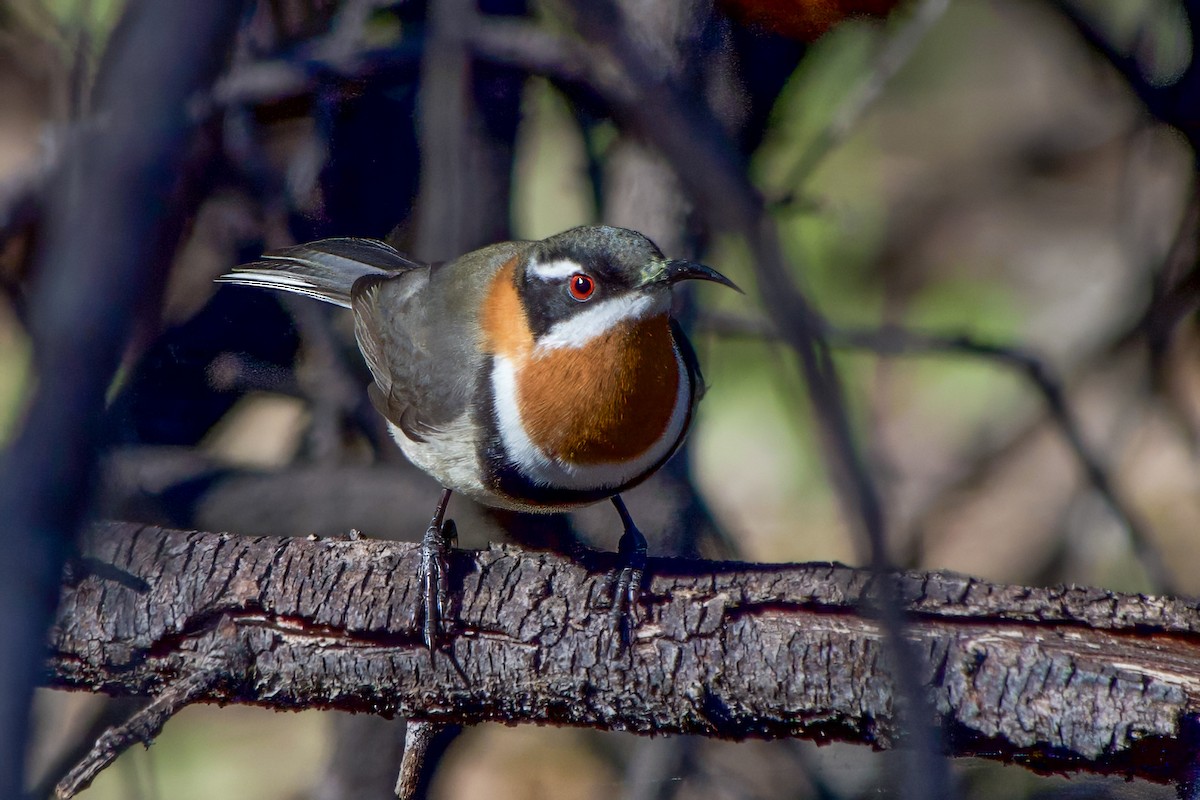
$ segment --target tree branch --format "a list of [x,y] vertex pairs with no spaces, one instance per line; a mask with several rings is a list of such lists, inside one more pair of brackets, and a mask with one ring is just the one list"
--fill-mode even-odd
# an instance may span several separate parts
[[461,732],[461,726],[410,720],[407,724],[402,762],[394,793],[399,800],[419,800],[428,796],[428,790],[437,767],[445,750]]
[[906,20],[884,43],[875,56],[872,67],[855,88],[848,93],[829,121],[803,150],[784,183],[788,190],[788,195],[780,200],[780,204],[792,204],[803,194],[805,185],[825,158],[854,132],[865,113],[874,105],[893,78],[908,62],[928,32],[943,15],[949,4],[947,0],[923,0],[915,9],[910,20]]
[[[455,724],[492,720],[586,726],[647,734],[688,733],[724,738],[797,737],[858,742],[885,749],[898,744],[896,700],[881,623],[864,612],[878,591],[871,572],[830,564],[770,566],[652,558],[635,644],[619,656],[604,609],[613,557],[595,553],[584,565],[559,555],[504,547],[454,553],[448,648],[431,661],[413,614],[420,597],[415,545],[388,542],[247,537],[108,523],[91,529],[83,555],[105,567],[64,587],[45,680],[52,687],[177,697],[180,686],[197,687],[188,700],[249,703],[281,709],[334,708]],[[907,640],[921,656],[921,680],[950,753],[1013,761],[1040,771],[1082,770],[1169,781],[1187,768],[1195,745],[1187,731],[1200,703],[1200,609],[1181,601],[1079,588],[1041,589],[995,585],[952,574],[899,574]],[[214,670],[213,652],[240,652],[214,681],[195,679]]]

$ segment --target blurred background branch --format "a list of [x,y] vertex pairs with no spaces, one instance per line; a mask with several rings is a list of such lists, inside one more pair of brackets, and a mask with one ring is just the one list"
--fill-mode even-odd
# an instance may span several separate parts
[[0,562],[0,796],[19,797],[24,791],[26,746],[32,695],[41,667],[44,637],[54,609],[59,575],[90,502],[105,397],[139,314],[158,305],[163,271],[189,216],[205,191],[196,185],[209,159],[193,137],[194,123],[187,112],[187,103],[216,79],[237,26],[240,2],[219,2],[186,8],[133,3],[104,58],[90,103],[99,124],[80,134],[87,139],[64,161],[47,190],[43,232],[31,256],[37,275],[29,293],[28,322],[36,381],[20,431],[11,439],[0,461],[0,510],[9,556]]

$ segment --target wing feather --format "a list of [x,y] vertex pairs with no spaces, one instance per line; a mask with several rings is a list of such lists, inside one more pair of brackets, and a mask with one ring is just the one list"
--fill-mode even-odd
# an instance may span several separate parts
[[290,292],[349,308],[351,304],[351,290],[356,280],[368,276],[389,276],[425,266],[404,256],[381,241],[357,238],[331,238],[265,253],[260,260],[236,267],[230,272],[217,278],[218,282],[267,288]]

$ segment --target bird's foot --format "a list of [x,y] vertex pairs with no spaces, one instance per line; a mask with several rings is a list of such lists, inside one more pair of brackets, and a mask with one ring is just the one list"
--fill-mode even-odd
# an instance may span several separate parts
[[619,648],[627,647],[632,643],[633,631],[637,622],[637,611],[647,559],[647,543],[645,538],[635,526],[629,524],[619,542],[618,551],[620,562],[615,578],[610,616],[613,624],[617,629]]
[[453,520],[442,521],[436,516],[425,532],[420,548],[419,578],[423,589],[422,608],[422,629],[424,641],[431,653],[439,648],[445,610],[448,603],[448,555],[457,543],[457,531]]

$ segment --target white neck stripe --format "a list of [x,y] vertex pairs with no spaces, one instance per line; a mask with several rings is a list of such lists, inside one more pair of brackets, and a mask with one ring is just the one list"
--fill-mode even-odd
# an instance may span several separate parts
[[584,270],[581,265],[568,259],[561,259],[544,264],[532,259],[525,268],[527,274],[544,281],[552,281],[567,278]]
[[545,334],[537,340],[536,348],[542,351],[562,348],[580,348],[598,336],[606,333],[622,322],[640,319],[655,312],[665,313],[669,295],[658,295],[638,292],[624,294],[596,303],[551,326]]

